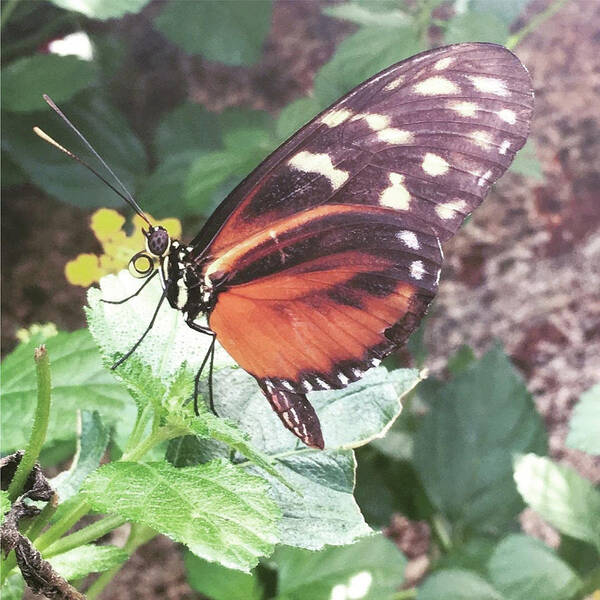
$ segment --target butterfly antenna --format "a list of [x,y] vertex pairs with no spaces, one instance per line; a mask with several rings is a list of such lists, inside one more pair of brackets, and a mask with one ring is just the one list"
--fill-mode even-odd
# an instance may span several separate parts
[[86,146],[112,176],[120,187],[122,192],[118,190],[93,168],[82,159],[59,144],[39,128],[34,126],[34,132],[43,139],[61,151],[87,168],[101,180],[135,210],[135,212],[151,226],[150,222],[131,194],[122,182],[114,172],[102,158],[85,137],[71,122],[48,95],[44,94],[43,97],[47,103],[76,134],[83,142]]

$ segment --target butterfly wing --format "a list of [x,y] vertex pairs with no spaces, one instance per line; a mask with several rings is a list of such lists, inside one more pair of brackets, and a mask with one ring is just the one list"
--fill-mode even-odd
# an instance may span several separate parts
[[208,321],[220,341],[241,366],[254,375],[284,424],[308,445],[323,447],[318,420],[304,394],[307,390],[341,387],[360,377],[362,371],[403,343],[417,325],[436,290],[442,258],[439,241],[449,238],[483,198],[492,183],[504,172],[527,137],[533,102],[530,77],[516,57],[503,47],[490,44],[461,44],[429,51],[393,66],[362,84],[309,123],[271,155],[224,201],[193,243],[193,257],[205,281],[213,284],[219,295]]

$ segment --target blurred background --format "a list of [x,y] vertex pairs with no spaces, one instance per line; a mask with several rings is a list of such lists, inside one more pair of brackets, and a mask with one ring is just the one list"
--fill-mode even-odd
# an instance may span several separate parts
[[[580,394],[599,380],[600,368],[600,16],[598,0],[394,0],[341,2],[321,0],[164,1],[130,0],[101,3],[84,0],[2,0],[2,353],[16,346],[18,329],[47,321],[70,331],[84,326],[85,289],[97,275],[122,269],[139,241],[122,201],[84,170],[31,134],[35,124],[87,159],[85,150],[40,98],[43,92],[53,97],[119,175],[147,212],[160,219],[178,219],[188,240],[229,190],[293,131],[351,87],[388,65],[428,48],[458,41],[491,41],[510,45],[533,75],[536,106],[530,142],[461,232],[448,244],[439,294],[421,334],[397,362],[423,364],[435,375],[444,375],[448,357],[467,344],[479,355],[498,338],[525,379],[549,432],[549,454],[594,482],[600,482],[600,461],[564,445],[570,411]],[[162,538],[137,554],[115,581],[122,599],[133,584],[139,597],[192,598],[178,553],[169,553],[170,542]],[[398,519],[388,522],[390,532],[411,560],[417,578],[428,546],[428,531],[417,523]],[[532,517],[525,516],[524,528],[553,544],[555,534]],[[96,213],[99,208],[115,208],[124,218],[109,212]],[[147,568],[160,555],[162,569]]]

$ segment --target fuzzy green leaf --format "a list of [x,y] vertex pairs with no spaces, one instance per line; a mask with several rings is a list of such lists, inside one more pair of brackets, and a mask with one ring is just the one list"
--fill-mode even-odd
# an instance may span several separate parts
[[488,564],[489,575],[494,587],[502,593],[508,600],[568,600],[579,587],[580,581],[577,575],[559,558],[547,547],[539,541],[525,535],[510,535],[498,544]]
[[261,57],[263,43],[271,26],[272,4],[270,0],[207,0],[200,2],[188,2],[179,0],[168,3],[155,21],[156,28],[168,38],[180,46],[189,54],[202,54],[206,59],[222,62],[229,65],[251,65]]
[[43,110],[48,108],[41,95],[46,94],[59,104],[68,100],[92,84],[96,76],[96,69],[94,63],[82,60],[74,56],[66,56],[62,57],[54,54],[38,54],[16,60],[2,69],[2,108],[14,112],[29,112]]
[[270,554],[276,541],[276,526],[280,511],[267,494],[267,486],[264,481],[225,461],[215,461],[202,465],[178,469],[166,463],[137,463],[119,462],[105,465],[88,477],[82,491],[95,510],[117,514],[131,521],[143,524],[184,544],[196,555],[231,568],[247,571],[256,564],[259,556]]
[[187,550],[184,554],[184,561],[187,573],[187,580],[191,588],[204,596],[208,596],[213,600],[262,600],[263,594],[258,576],[226,568],[216,563],[212,563],[202,559]]
[[417,600],[457,600],[507,600],[484,579],[472,571],[461,569],[444,569],[431,574],[419,588],[417,596]]
[[109,439],[109,431],[103,426],[100,416],[97,411],[91,412],[83,410],[78,413],[77,426],[77,450],[69,470],[61,473],[50,481],[53,488],[58,495],[61,502],[74,496],[79,490],[85,478],[98,467],[106,449]]
[[338,547],[328,547],[318,552],[280,546],[272,557],[278,568],[278,592],[288,600],[329,600],[333,598],[360,598],[366,600],[385,600],[394,598],[397,590],[403,582],[406,560],[395,544],[388,540],[381,534],[366,537],[351,545]]
[[591,482],[583,478],[572,468],[557,464],[545,457],[529,454],[516,458],[514,476],[518,490],[527,504],[542,517],[561,532],[573,537],[594,544],[600,551],[600,491],[594,488]]
[[341,42],[331,60],[322,67],[315,77],[314,86],[315,95],[321,105],[326,106],[369,77],[387,67],[424,49],[418,40],[413,28],[383,29],[379,27],[365,27]]
[[49,0],[55,5],[66,10],[72,10],[83,14],[90,18],[104,20],[121,17],[128,13],[138,13],[148,4],[149,0],[102,0],[101,2],[97,0]]
[[490,532],[495,532],[514,519],[523,506],[512,477],[512,458],[514,453],[536,450],[544,452],[546,445],[544,427],[523,381],[500,347],[494,347],[477,362],[439,389],[434,388],[429,392],[424,388],[431,410],[421,422],[415,436],[414,463],[431,501],[454,526]]
[[[46,344],[50,358],[52,386],[52,404],[61,410],[51,410],[46,442],[74,439],[76,435],[76,421],[77,409],[97,410],[104,422],[110,425],[119,419],[125,406],[131,401],[125,389],[102,365],[98,351],[88,331],[82,330],[72,333],[61,333],[47,340]],[[33,352],[38,340],[33,340],[25,344],[21,344],[2,361],[2,376],[3,382],[0,398],[2,410],[2,452],[25,447],[30,434],[36,402],[36,378]]]
[[53,568],[64,578],[69,581],[83,577],[91,573],[97,573],[106,571],[121,564],[126,561],[129,557],[128,553],[122,549],[111,545],[99,546],[90,544],[81,546],[64,553],[48,559]]
[[569,432],[566,442],[567,446],[595,455],[600,455],[600,384],[597,384],[582,394],[578,402],[573,411],[570,422]]
[[[80,142],[49,108],[41,112],[15,115],[2,119],[2,147],[28,176],[33,183],[58,200],[82,207],[107,206],[123,206],[123,201],[85,169],[33,134],[32,127],[37,126],[66,146],[76,151],[80,148]],[[145,176],[147,165],[144,147],[121,114],[98,95],[85,93],[79,96],[68,106],[61,106],[65,113],[82,132],[86,136],[131,192],[135,192],[138,182]]]

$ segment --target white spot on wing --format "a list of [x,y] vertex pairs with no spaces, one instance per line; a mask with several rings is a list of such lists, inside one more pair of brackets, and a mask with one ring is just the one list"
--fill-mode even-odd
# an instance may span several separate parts
[[353,368],[352,371],[353,376],[357,378],[360,378],[362,375],[362,371],[357,368]]
[[346,121],[347,119],[351,117],[353,113],[347,109],[336,109],[338,110],[333,110],[327,113],[321,118],[321,122],[329,127],[335,127]]
[[453,219],[456,215],[457,212],[465,211],[467,208],[466,202],[463,200],[454,200],[436,206],[435,210],[437,214],[441,219],[446,220]]
[[512,125],[516,124],[516,114],[513,110],[507,109],[503,109],[499,111],[498,110],[497,114],[499,118],[508,123]]
[[389,116],[380,114],[360,113],[352,117],[352,121],[363,120],[366,122],[370,129],[377,131],[387,128],[391,122],[391,118]]
[[390,173],[389,178],[391,185],[382,192],[379,201],[380,205],[399,210],[408,210],[410,202],[410,195],[404,184],[404,175],[397,173]]
[[404,82],[405,79],[404,76],[399,76],[386,85],[384,88],[385,91],[390,91],[396,89],[401,86]]
[[509,140],[504,140],[501,144],[499,150],[499,154],[503,154],[502,155],[506,154],[507,151],[511,144]]
[[483,187],[485,185],[490,183],[489,179],[492,174],[492,170],[487,170],[483,175],[478,178],[477,184],[479,187]]
[[443,158],[433,153],[429,152],[425,154],[422,164],[422,169],[428,174],[432,176],[436,176],[443,175],[448,172],[449,168],[448,162]]
[[329,389],[330,387],[326,382],[319,378],[316,378],[315,380],[318,385],[323,389]]
[[491,136],[489,132],[481,130],[470,132],[469,136],[473,141],[477,145],[482,148],[488,150],[491,146],[493,141]]
[[449,108],[453,110],[463,117],[471,117],[475,116],[479,107],[476,103],[472,102],[464,101],[462,102],[455,102],[449,104]]
[[409,131],[393,128],[389,128],[378,131],[377,138],[385,143],[396,144],[406,144],[412,142],[414,139],[414,134]]
[[439,76],[435,76],[429,78],[414,85],[413,90],[417,93],[421,95],[431,96],[432,95],[455,94],[460,92],[460,88],[455,83],[444,77]]
[[412,262],[410,268],[410,274],[413,279],[420,280],[422,279],[424,274],[426,274],[426,271],[422,261],[418,260]]
[[404,230],[397,233],[396,236],[399,239],[409,248],[416,250],[420,249],[420,245],[417,237],[415,233],[411,231]]
[[293,387],[288,381],[282,380],[281,382],[281,386],[289,391],[293,392]]
[[488,93],[501,96],[506,96],[511,95],[506,87],[506,82],[500,79],[491,77],[468,75],[467,77],[470,79],[476,89],[484,93]]
[[448,57],[438,60],[434,65],[434,69],[437,70],[443,70],[447,68],[453,61],[454,63],[454,58],[452,57]]
[[331,157],[325,153],[314,154],[307,151],[301,151],[290,159],[288,162],[289,165],[301,171],[315,173],[322,175],[329,180],[333,189],[336,190],[346,182],[349,177],[349,173],[343,170],[336,168],[332,163]]
[[371,365],[374,367],[378,367],[381,362],[381,360],[377,358],[373,358],[372,360],[371,358]]
[[346,385],[349,383],[349,379],[342,373],[338,373],[338,379],[342,385]]

